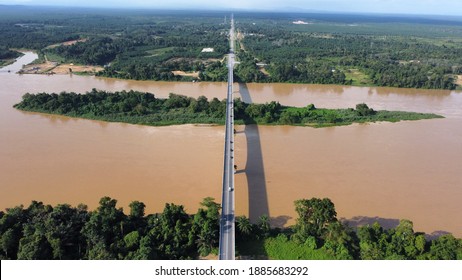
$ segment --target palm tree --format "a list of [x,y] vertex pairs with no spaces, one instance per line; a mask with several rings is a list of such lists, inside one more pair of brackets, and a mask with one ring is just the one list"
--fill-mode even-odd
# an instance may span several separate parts
[[198,253],[202,256],[206,256],[210,254],[213,248],[210,242],[209,238],[206,233],[200,233],[198,236],[197,240],[195,241],[198,247]]
[[243,237],[246,236],[250,235],[250,234],[252,230],[252,224],[251,224],[249,219],[244,216],[240,216],[236,218],[237,227]]
[[260,216],[259,221],[259,228],[263,235],[266,237],[268,236],[271,228],[270,227],[269,219],[268,215],[264,214],[265,215]]

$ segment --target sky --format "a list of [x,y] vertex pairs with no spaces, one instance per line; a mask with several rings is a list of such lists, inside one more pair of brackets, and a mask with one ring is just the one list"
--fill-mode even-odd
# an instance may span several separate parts
[[349,12],[370,13],[415,14],[446,15],[462,16],[462,0],[0,0],[0,4],[15,5],[39,5],[62,6],[92,7],[129,8],[149,8],[172,9],[187,9],[212,10],[253,10],[276,11],[296,11]]

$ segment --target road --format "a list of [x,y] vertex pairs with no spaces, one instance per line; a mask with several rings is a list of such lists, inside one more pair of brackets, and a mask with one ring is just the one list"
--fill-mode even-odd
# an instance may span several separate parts
[[234,178],[234,130],[233,97],[233,70],[235,62],[234,47],[235,36],[234,33],[234,19],[232,15],[231,19],[230,40],[230,52],[228,55],[228,78],[227,101],[225,133],[224,164],[222,200],[222,211],[220,225],[219,256],[220,260],[235,260],[235,225]]

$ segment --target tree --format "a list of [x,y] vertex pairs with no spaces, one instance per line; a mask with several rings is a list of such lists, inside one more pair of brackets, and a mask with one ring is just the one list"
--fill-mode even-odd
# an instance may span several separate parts
[[130,254],[133,254],[133,251],[135,251],[139,249],[140,237],[140,235],[138,231],[133,231],[124,236],[125,249],[129,252],[129,257],[128,255],[127,259],[131,259]]
[[360,227],[358,231],[358,235],[360,242],[359,244],[360,248],[360,255],[361,259],[366,260],[380,260],[384,258],[384,252],[386,249],[387,237],[388,237],[384,230],[379,223],[375,222],[372,226],[368,225]]
[[359,250],[357,237],[355,233],[349,228],[337,221],[329,223],[325,238],[325,243],[323,247],[324,248],[338,258],[343,260],[354,259],[359,257]]
[[16,252],[15,250],[16,240],[15,233],[13,229],[11,228],[10,227],[7,231],[2,234],[1,239],[1,247],[3,251],[5,254],[6,259],[10,258],[9,257],[8,254],[10,251],[10,255]]
[[76,208],[74,208],[67,204],[62,204],[56,206],[50,214],[45,218],[46,236],[51,245],[54,259],[78,259],[82,258],[82,254],[85,250],[85,243],[81,235],[82,230],[89,217],[86,206],[82,205]]
[[51,245],[48,241],[43,233],[39,231],[34,231],[36,232],[31,232],[25,235],[20,241],[18,252],[18,259],[27,260],[47,260],[52,259],[52,249]]
[[237,235],[237,237],[244,240],[248,238],[250,235],[252,231],[253,227],[248,218],[244,216],[237,216],[235,222],[236,220],[236,225],[238,230]]
[[164,210],[159,217],[159,222],[157,226],[151,230],[150,234],[153,235],[159,256],[162,259],[184,259],[191,258],[193,250],[195,249],[193,236],[189,236],[189,232],[191,227],[191,221],[189,215],[185,213],[183,206],[179,206],[174,204],[166,204]]
[[369,116],[375,114],[375,111],[371,108],[368,107],[365,103],[361,103],[356,105],[356,109],[357,113],[361,116]]
[[110,259],[116,259],[120,250],[118,242],[122,242],[124,234],[124,222],[126,218],[122,210],[116,208],[117,200],[106,197],[102,197],[99,203],[99,206],[95,212],[90,213],[90,219],[85,225],[82,231],[87,241],[88,249],[88,258],[93,259],[98,259],[102,257]]
[[147,235],[141,238],[140,242],[139,249],[132,254],[127,257],[127,259],[142,260],[151,260],[158,259],[158,254],[156,250],[158,246],[156,243],[155,239],[151,234],[147,234]]
[[413,223],[408,220],[401,220],[399,225],[392,231],[390,231],[390,240],[387,245],[386,252],[386,258],[393,259],[416,259],[418,251],[415,245],[415,236],[413,228]]
[[128,217],[126,224],[126,230],[129,231],[134,231],[136,230],[140,232],[140,234],[144,234],[145,232],[146,225],[145,210],[146,205],[142,202],[136,201],[134,201],[129,204],[130,210],[130,214]]
[[145,204],[142,202],[136,201],[134,201],[129,204],[130,210],[130,217],[136,218],[140,218],[144,217],[145,213]]
[[45,224],[48,214],[52,211],[52,207],[48,205],[44,205],[42,202],[32,201],[30,205],[26,210],[29,219],[23,228],[23,237],[19,240],[18,259],[32,260],[49,259],[53,259],[51,244],[46,237],[46,233],[47,229]]
[[27,210],[24,209],[22,205],[17,207],[7,209],[6,211],[0,220],[0,228],[2,236],[1,239],[2,244],[2,249],[6,257],[12,259],[17,259],[17,254],[20,240],[23,236],[23,226],[28,220]]
[[201,203],[201,206],[205,207],[205,209],[201,208],[194,217],[191,233],[195,235],[195,242],[198,247],[198,253],[203,256],[209,255],[213,248],[218,247],[219,231],[219,225],[220,215],[219,211],[221,207],[218,203],[214,202],[214,199],[210,197],[206,197]]
[[318,239],[324,238],[329,225],[337,221],[335,207],[331,200],[327,198],[321,199],[313,198],[311,199],[304,199],[295,201],[295,207],[299,217],[298,217],[294,228],[295,232],[293,238],[300,243],[304,243],[308,237],[313,236]]
[[260,232],[263,237],[267,237],[270,235],[270,231],[271,229],[268,215],[262,215],[261,217],[260,215],[258,226]]
[[452,235],[448,234],[442,236],[437,239],[432,241],[429,252],[428,258],[434,260],[462,260],[462,241],[455,238]]

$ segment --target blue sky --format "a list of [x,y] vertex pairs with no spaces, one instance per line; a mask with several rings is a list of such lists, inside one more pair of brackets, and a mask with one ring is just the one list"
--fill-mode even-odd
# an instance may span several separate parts
[[28,5],[46,5],[92,7],[126,7],[139,8],[144,7],[168,9],[187,9],[191,8],[198,9],[236,9],[286,11],[319,11],[342,12],[362,12],[385,13],[414,14],[429,14],[462,16],[462,0],[345,0],[257,0],[0,0],[0,4],[4,4],[13,5],[17,4]]

